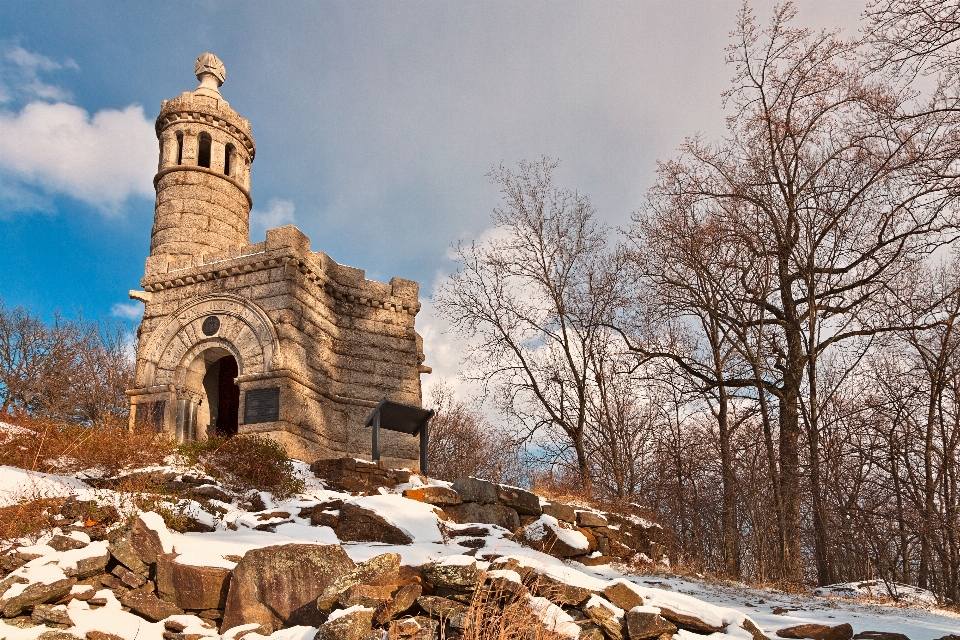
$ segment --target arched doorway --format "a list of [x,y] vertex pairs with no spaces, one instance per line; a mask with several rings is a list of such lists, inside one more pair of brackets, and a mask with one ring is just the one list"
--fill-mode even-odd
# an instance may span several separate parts
[[240,395],[239,388],[235,381],[238,375],[238,365],[236,359],[231,355],[227,355],[209,365],[207,371],[204,383],[205,389],[209,389],[207,394],[209,403],[210,417],[208,437],[213,436],[223,437],[235,435],[238,431],[238,418]]
[[186,368],[184,379],[185,395],[181,398],[178,413],[176,435],[178,441],[204,440],[211,437],[230,437],[238,432],[240,392],[236,382],[239,372],[239,363],[232,352],[222,347],[215,346],[198,353]]

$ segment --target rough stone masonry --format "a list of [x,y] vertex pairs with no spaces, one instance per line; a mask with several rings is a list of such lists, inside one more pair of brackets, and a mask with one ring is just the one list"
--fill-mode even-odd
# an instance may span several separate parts
[[[431,370],[423,365],[422,339],[415,331],[415,317],[420,307],[417,282],[394,277],[388,285],[365,279],[363,270],[340,265],[324,253],[311,251],[309,239],[293,225],[267,230],[265,242],[249,244],[250,169],[256,150],[249,121],[234,112],[218,90],[225,80],[225,69],[218,57],[205,52],[194,64],[200,87],[163,102],[155,125],[160,147],[154,222],[142,286],[129,294],[146,305],[141,325],[134,387],[127,392],[131,403],[130,426],[147,426],[183,441],[240,433],[262,433],[282,443],[290,455],[306,460],[327,457],[369,455],[371,434],[362,421],[381,398],[421,406],[420,374]],[[384,462],[393,466],[415,466],[419,447],[414,436],[383,431],[381,446]]]

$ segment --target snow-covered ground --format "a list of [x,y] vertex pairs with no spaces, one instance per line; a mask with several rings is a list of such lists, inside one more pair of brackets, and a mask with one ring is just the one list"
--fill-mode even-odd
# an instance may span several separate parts
[[[293,542],[340,544],[356,563],[390,551],[401,555],[404,565],[418,566],[449,557],[475,552],[454,542],[456,528],[467,526],[440,522],[432,507],[400,496],[401,491],[421,485],[419,479],[373,496],[355,496],[328,490],[300,463],[297,468],[307,484],[306,492],[279,503],[268,494],[262,495],[268,509],[252,514],[232,504],[213,502],[224,510],[216,517],[194,504],[188,509],[194,517],[218,529],[209,533],[162,533],[164,547],[179,554],[178,563],[233,568],[236,560],[250,549]],[[485,524],[491,531],[475,557],[509,556],[563,582],[601,591],[613,580],[626,579],[643,588],[645,604],[695,611],[699,615],[729,622],[748,616],[771,638],[778,629],[811,622],[833,625],[849,622],[856,633],[867,630],[903,633],[912,640],[931,640],[960,631],[960,616],[925,605],[895,606],[860,600],[793,594],[681,578],[670,575],[626,575],[612,565],[590,567],[558,559],[508,540],[509,531]],[[341,542],[332,528],[311,525],[308,519],[296,517],[301,508],[336,499],[347,501],[374,511],[414,539],[411,545]],[[33,473],[0,466],[0,506],[15,503],[18,495],[62,496],[76,493],[83,499],[96,498],[129,513],[132,508],[122,496],[108,490],[93,490],[75,477]],[[67,606],[79,632],[96,629],[136,640],[161,639],[164,625],[151,623],[121,610],[118,602],[107,589],[96,594],[107,599],[107,606],[93,610],[84,601],[74,600]],[[65,576],[64,569],[86,550],[58,552],[44,544],[52,537],[48,535],[36,541],[20,540],[23,550],[42,556],[14,572],[32,581],[50,583]],[[17,629],[0,623],[0,639],[31,640],[46,629],[40,627]],[[275,632],[272,638],[312,638],[315,630],[303,627]],[[217,636],[194,616],[177,616],[194,633]],[[748,633],[731,625],[726,635],[714,634],[713,638],[750,637]],[[275,532],[253,529],[277,522]],[[155,527],[159,517],[152,513],[145,519]],[[680,631],[679,638],[707,638]],[[13,585],[12,589],[24,590],[24,585]],[[250,640],[261,636],[245,635]]]

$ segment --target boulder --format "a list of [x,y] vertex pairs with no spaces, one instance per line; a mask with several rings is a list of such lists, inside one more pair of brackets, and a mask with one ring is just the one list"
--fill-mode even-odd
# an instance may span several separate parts
[[114,540],[110,546],[110,553],[115,560],[123,565],[133,572],[145,577],[149,576],[149,566],[141,560],[140,556],[133,544],[132,539],[132,532],[126,531]]
[[571,506],[564,504],[550,501],[541,506],[542,513],[549,515],[561,521],[572,523],[576,523],[576,510]]
[[[679,613],[658,604],[660,610],[660,615],[675,624],[680,628],[705,634],[718,633],[722,633],[725,627],[712,625],[695,616],[687,614]],[[844,640],[850,640],[849,637]],[[831,636],[830,640],[834,640]]]
[[393,553],[387,553],[375,557],[363,562],[329,582],[315,600],[317,608],[322,611],[329,611],[346,591],[356,585],[385,586],[395,589],[399,579],[400,555]]
[[118,565],[110,572],[116,577],[128,588],[133,589],[139,588],[145,585],[147,580],[141,576],[130,571],[121,565]]
[[624,636],[624,610],[614,605],[610,602],[598,596],[592,596],[582,609],[593,623],[600,627],[610,640],[623,640]]
[[630,640],[648,640],[657,638],[662,634],[675,634],[679,629],[672,623],[656,613],[632,610],[626,612],[624,616],[628,635]]
[[151,593],[143,590],[130,591],[123,595],[120,600],[121,604],[127,607],[135,613],[154,622],[158,622],[172,615],[181,615],[185,612],[175,605],[161,600]]
[[581,531],[548,515],[544,515],[535,522],[523,528],[516,537],[517,541],[548,554],[563,558],[583,555],[590,552],[590,539]]
[[223,567],[204,567],[181,564],[176,562],[174,554],[161,554],[157,560],[156,581],[157,591],[160,598],[184,609],[223,609],[226,603],[232,571]]
[[86,547],[88,543],[82,541],[71,537],[60,535],[55,535],[49,542],[45,543],[56,551],[65,551],[79,549]]
[[603,631],[595,624],[588,622],[577,623],[580,628],[579,640],[606,640]]
[[606,527],[609,521],[603,515],[590,511],[577,511],[577,525],[581,527]]
[[388,640],[394,640],[436,640],[438,637],[438,631],[439,625],[438,621],[422,616],[391,621],[388,630]]
[[326,618],[316,607],[316,599],[333,582],[356,567],[340,545],[288,544],[249,550],[234,569],[229,586],[222,627],[226,629],[249,623],[258,623],[269,633],[282,627],[300,624],[318,627]]
[[377,625],[383,625],[410,608],[422,594],[422,589],[420,585],[416,584],[410,584],[403,587],[396,593],[392,599],[381,604],[376,611],[374,619]]
[[586,601],[594,592],[589,589],[568,584],[546,574],[540,574],[534,583],[533,588],[537,595],[545,598],[557,605],[567,605],[578,606]]
[[4,618],[10,618],[18,616],[26,610],[40,604],[47,604],[56,602],[68,594],[76,582],[76,578],[67,578],[62,580],[58,580],[48,584],[36,583],[29,585],[19,594],[6,599],[0,599],[0,612]]
[[412,539],[404,532],[372,511],[346,502],[341,508],[335,532],[338,538],[343,541],[379,542],[397,545],[408,545],[412,543]]
[[539,497],[531,492],[515,487],[503,485],[496,485],[497,494],[499,502],[514,509],[519,515],[533,516],[537,516],[541,515],[542,511]]
[[498,502],[498,494],[496,485],[490,482],[471,477],[464,477],[456,479],[451,488],[458,493],[464,502],[473,502],[485,504],[492,504]]
[[144,564],[151,565],[156,564],[159,556],[165,552],[158,533],[146,525],[142,517],[138,517],[135,522],[131,530],[130,538],[131,546],[138,557]]
[[741,625],[744,630],[751,634],[753,640],[770,640],[770,638],[764,634],[750,618],[745,618]]
[[819,624],[808,624],[800,625],[778,630],[775,635],[783,638],[820,640],[851,640],[853,636],[853,630],[851,624],[846,623],[834,626]]
[[425,581],[435,587],[443,587],[461,592],[473,591],[482,583],[485,577],[485,572],[477,567],[475,559],[468,556],[451,556],[440,562],[425,565],[422,569],[422,574]]
[[[853,636],[853,640],[910,640],[910,638],[903,634],[890,632],[870,631],[865,631],[857,633]],[[947,640],[952,640],[948,635]]]
[[[105,548],[101,554],[86,557],[77,560],[75,566],[65,566],[61,568],[68,577],[75,577],[81,580],[104,572],[110,559],[110,552]],[[101,542],[96,544],[105,544]]]
[[44,624],[63,625],[67,627],[73,626],[73,622],[68,614],[66,606],[61,605],[42,604],[34,606],[30,619],[39,624]]
[[341,607],[347,608],[359,605],[366,608],[371,608],[376,610],[381,605],[390,600],[393,593],[396,589],[394,586],[379,586],[360,584],[354,584],[341,594],[338,601]]
[[431,616],[442,620],[446,620],[466,612],[468,606],[446,598],[435,596],[422,596],[417,599],[417,604],[427,613]]
[[312,526],[326,526],[335,529],[339,524],[339,514],[328,511],[315,511],[310,516],[310,522]]
[[433,505],[443,507],[461,504],[463,500],[459,493],[449,488],[438,486],[429,486],[415,489],[404,490],[402,495],[407,498]]
[[122,637],[117,635],[95,630],[91,630],[93,631],[88,631],[85,635],[87,640],[126,640]]
[[484,504],[476,502],[465,502],[465,503],[444,508],[444,512],[450,519],[459,524],[475,523],[496,525],[504,528],[512,532],[519,528],[520,524],[519,516],[514,509],[500,504]]
[[374,610],[370,608],[360,607],[354,607],[350,609],[338,611],[322,624],[316,636],[316,640],[359,640],[371,630]]

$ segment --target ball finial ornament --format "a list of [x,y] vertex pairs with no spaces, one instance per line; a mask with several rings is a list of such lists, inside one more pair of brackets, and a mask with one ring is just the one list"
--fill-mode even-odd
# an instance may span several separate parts
[[212,76],[216,79],[217,87],[221,86],[225,82],[226,74],[225,67],[220,59],[212,53],[207,52],[200,55],[195,62],[195,72],[197,79],[203,82],[203,76],[208,75]]

